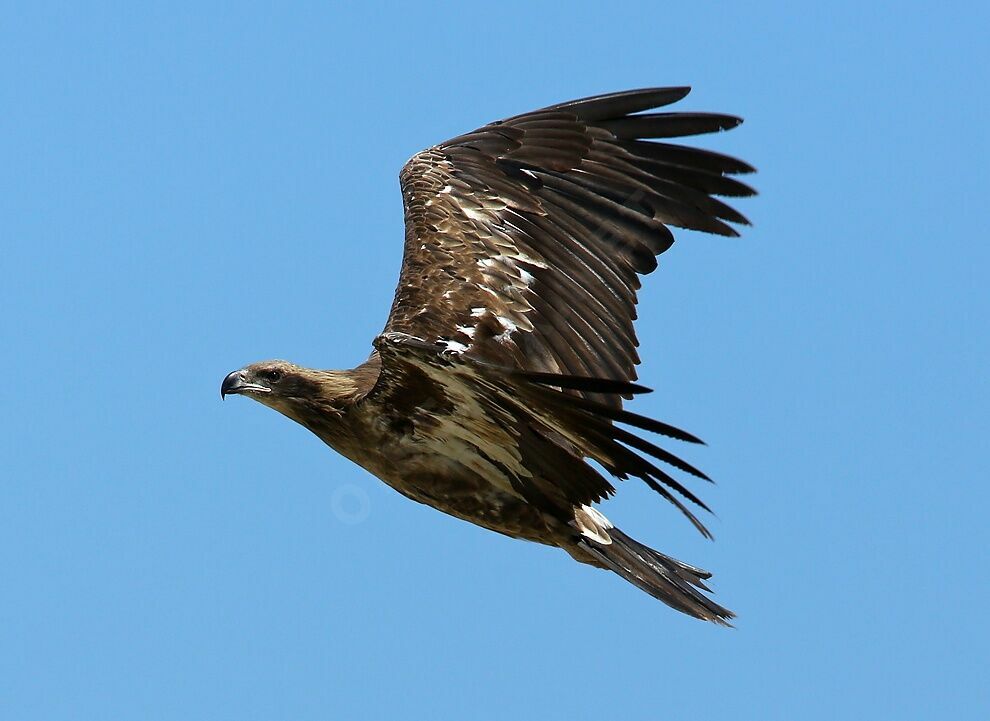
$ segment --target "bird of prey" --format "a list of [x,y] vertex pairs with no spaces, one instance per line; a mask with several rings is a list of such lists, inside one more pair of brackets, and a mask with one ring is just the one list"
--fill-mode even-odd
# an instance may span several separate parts
[[673,244],[672,226],[728,236],[738,235],[730,224],[748,224],[744,216],[714,196],[751,196],[755,191],[732,176],[754,169],[736,158],[666,140],[730,129],[742,121],[730,115],[695,112],[648,112],[684,99],[690,87],[668,87],[627,91],[574,100],[492,123],[415,154],[399,173],[405,220],[404,254],[397,291],[386,325],[365,362],[350,370],[313,370],[278,360],[254,363],[225,377],[220,394],[243,394],[285,415],[408,498],[501,534],[559,547],[582,563],[610,570],[676,610],[725,625],[734,614],[706,596],[709,573],[645,546],[619,530],[593,505],[615,493],[612,481],[588,463],[594,461],[616,479],[637,477],[680,510],[703,535],[711,536],[689,505],[708,509],[668,468],[706,479],[705,474],[627,427],[699,444],[690,433],[624,409],[623,400],[648,389],[636,384],[637,342],[633,327],[640,277],[657,268],[657,257]]

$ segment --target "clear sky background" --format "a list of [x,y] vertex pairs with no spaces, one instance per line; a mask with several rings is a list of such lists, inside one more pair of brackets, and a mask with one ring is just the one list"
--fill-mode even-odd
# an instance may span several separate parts
[[[472,10],[253,4],[7,4],[0,27],[0,409],[0,720],[541,719],[985,719],[990,717],[988,678],[988,263],[988,35],[986,3],[748,3],[664,6],[500,2]],[[681,616],[607,573],[577,565],[561,552],[496,536],[409,502],[282,417],[245,399],[219,400],[221,377],[248,362],[277,356],[318,367],[349,367],[364,359],[387,314],[399,267],[403,229],[397,173],[415,151],[500,117],[589,94],[666,83],[696,87],[680,108],[739,113],[743,127],[698,143],[751,160],[760,197],[738,205],[755,223],[738,241],[683,233],[641,295],[642,381],[658,390],[632,407],[702,435],[709,447],[677,449],[719,481],[699,490],[717,512],[710,544],[648,489],[626,482],[606,512],[632,535],[714,572],[717,599],[739,612],[738,629],[726,630]]]

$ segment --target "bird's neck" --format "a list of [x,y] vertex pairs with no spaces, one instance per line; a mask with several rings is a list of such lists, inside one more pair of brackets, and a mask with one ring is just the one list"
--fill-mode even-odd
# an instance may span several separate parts
[[348,429],[348,417],[352,408],[368,394],[376,383],[380,370],[380,362],[376,354],[352,370],[315,370],[307,372],[308,379],[313,384],[301,397],[290,399],[286,406],[276,409],[326,440],[330,437],[346,433]]

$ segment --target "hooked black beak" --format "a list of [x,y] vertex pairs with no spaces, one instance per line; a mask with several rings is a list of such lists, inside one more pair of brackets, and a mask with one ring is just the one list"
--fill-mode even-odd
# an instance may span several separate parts
[[247,381],[247,372],[243,369],[228,374],[224,379],[221,386],[221,396],[222,400],[227,394],[241,394],[248,392],[268,393],[272,390],[265,386]]

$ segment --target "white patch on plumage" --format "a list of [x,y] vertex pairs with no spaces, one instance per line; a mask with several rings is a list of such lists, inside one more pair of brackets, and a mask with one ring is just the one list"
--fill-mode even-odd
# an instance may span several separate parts
[[506,343],[510,341],[512,333],[518,330],[518,326],[509,317],[498,316],[496,319],[504,329],[502,333],[495,336],[495,339],[501,342]]
[[[470,338],[473,339],[477,328],[476,326],[456,326],[456,330]],[[488,311],[488,309],[481,307],[473,307],[471,310],[471,316],[475,318],[482,318]]]
[[501,254],[490,257],[482,258],[476,262],[484,269],[498,268],[507,274],[517,276],[527,286],[531,284],[534,279],[533,275],[524,269],[519,267],[519,262],[546,269],[546,264],[541,261],[534,259],[523,253],[518,252],[513,254]]
[[588,505],[583,505],[574,509],[574,523],[583,536],[603,545],[611,544],[612,540],[606,531],[614,527],[610,521],[596,509]]
[[518,327],[514,321],[510,318],[502,316],[498,316],[497,319],[504,329],[506,333],[510,333],[518,329]]
[[[534,329],[531,321],[525,316],[534,310],[527,297],[527,291],[535,280],[533,274],[520,266],[523,263],[536,267],[546,268],[546,264],[519,251],[512,252],[501,244],[498,249],[504,252],[492,256],[478,259],[477,264],[481,270],[483,279],[478,285],[480,289],[491,294],[500,301],[499,306],[507,306],[497,314],[493,313],[496,321],[501,325],[503,332],[495,336],[496,340],[503,343],[511,342],[511,336],[518,331],[530,332]],[[507,285],[506,278],[511,279]]]
[[432,414],[438,425],[422,441],[436,446],[437,458],[448,458],[473,471],[501,492],[523,499],[512,483],[512,479],[505,471],[518,478],[532,478],[532,472],[524,466],[516,436],[508,430],[514,421],[511,414],[490,403],[482,404],[477,387],[456,368],[439,368],[431,364],[417,362],[417,366],[442,388],[445,396],[455,410],[452,414]]
[[583,505],[582,510],[594,519],[599,525],[605,529],[612,529],[614,526],[602,513],[592,506],[587,505]]
[[462,353],[468,350],[468,346],[459,342],[451,340],[445,340],[441,341],[445,344],[445,350],[448,352],[458,353]]

